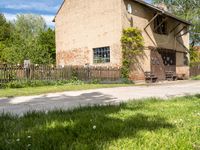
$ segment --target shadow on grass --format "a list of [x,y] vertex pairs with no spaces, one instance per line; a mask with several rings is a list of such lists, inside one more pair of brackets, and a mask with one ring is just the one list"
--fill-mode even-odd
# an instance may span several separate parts
[[56,111],[47,113],[29,113],[21,117],[14,117],[7,115],[1,116],[0,121],[4,123],[0,125],[0,149],[21,149],[19,150],[26,149],[82,149],[105,149],[106,145],[110,142],[116,140],[124,138],[137,138],[138,132],[143,131],[154,131],[158,130],[162,128],[169,129],[173,128],[174,126],[166,121],[166,119],[158,115],[146,114],[140,112],[146,109],[146,106],[144,102],[136,102],[129,104],[122,104],[118,106],[107,106],[99,107],[97,106],[93,107],[81,108],[69,111]]

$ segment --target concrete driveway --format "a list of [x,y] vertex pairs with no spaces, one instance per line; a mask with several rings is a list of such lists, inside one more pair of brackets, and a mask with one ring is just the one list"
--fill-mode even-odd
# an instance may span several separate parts
[[75,107],[91,105],[97,105],[116,104],[130,100],[137,99],[154,97],[163,98],[169,98],[179,96],[198,94],[200,94],[200,81],[187,81],[178,83],[176,82],[169,84],[146,86],[123,87],[115,88],[102,89],[88,90],[80,91],[66,92],[50,94],[46,94],[37,96],[26,96],[22,97],[6,98],[0,99],[0,113],[4,112],[6,113],[10,113],[14,114],[21,115],[29,111],[46,111],[58,109],[62,109],[67,110]]

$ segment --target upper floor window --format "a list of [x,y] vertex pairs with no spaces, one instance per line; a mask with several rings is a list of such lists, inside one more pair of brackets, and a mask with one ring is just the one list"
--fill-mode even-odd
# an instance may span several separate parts
[[132,7],[130,3],[129,5],[128,3],[127,8],[128,13],[132,14]]
[[154,22],[154,32],[160,34],[167,34],[167,26],[166,17],[160,15],[158,16],[157,16]]
[[110,47],[102,47],[98,48],[94,48],[93,51],[93,62],[96,63],[109,63],[110,61]]

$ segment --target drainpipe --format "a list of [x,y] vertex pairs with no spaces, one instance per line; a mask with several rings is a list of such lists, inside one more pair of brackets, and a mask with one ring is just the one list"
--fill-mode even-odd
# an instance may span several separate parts
[[156,19],[159,14],[160,16],[160,13],[157,13],[148,23],[144,29],[144,30],[148,36],[155,46],[156,46],[156,44],[151,37],[147,31],[148,30],[146,30],[149,25]]

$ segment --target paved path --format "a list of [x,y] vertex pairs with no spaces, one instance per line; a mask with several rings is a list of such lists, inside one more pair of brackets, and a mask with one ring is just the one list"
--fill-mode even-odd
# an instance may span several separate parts
[[37,96],[29,96],[10,98],[6,98],[0,99],[0,113],[5,112],[21,115],[26,112],[31,111],[46,111],[58,109],[70,109],[79,106],[93,105],[98,104],[98,105],[113,104],[117,104],[121,102],[127,101],[131,99],[137,99],[153,97],[164,98],[168,98],[178,96],[190,95],[195,94],[200,94],[200,81],[187,81],[187,82],[171,84],[160,85],[148,86],[142,86],[124,87],[104,89],[100,89],[80,91],[66,92],[50,94],[46,94]]

